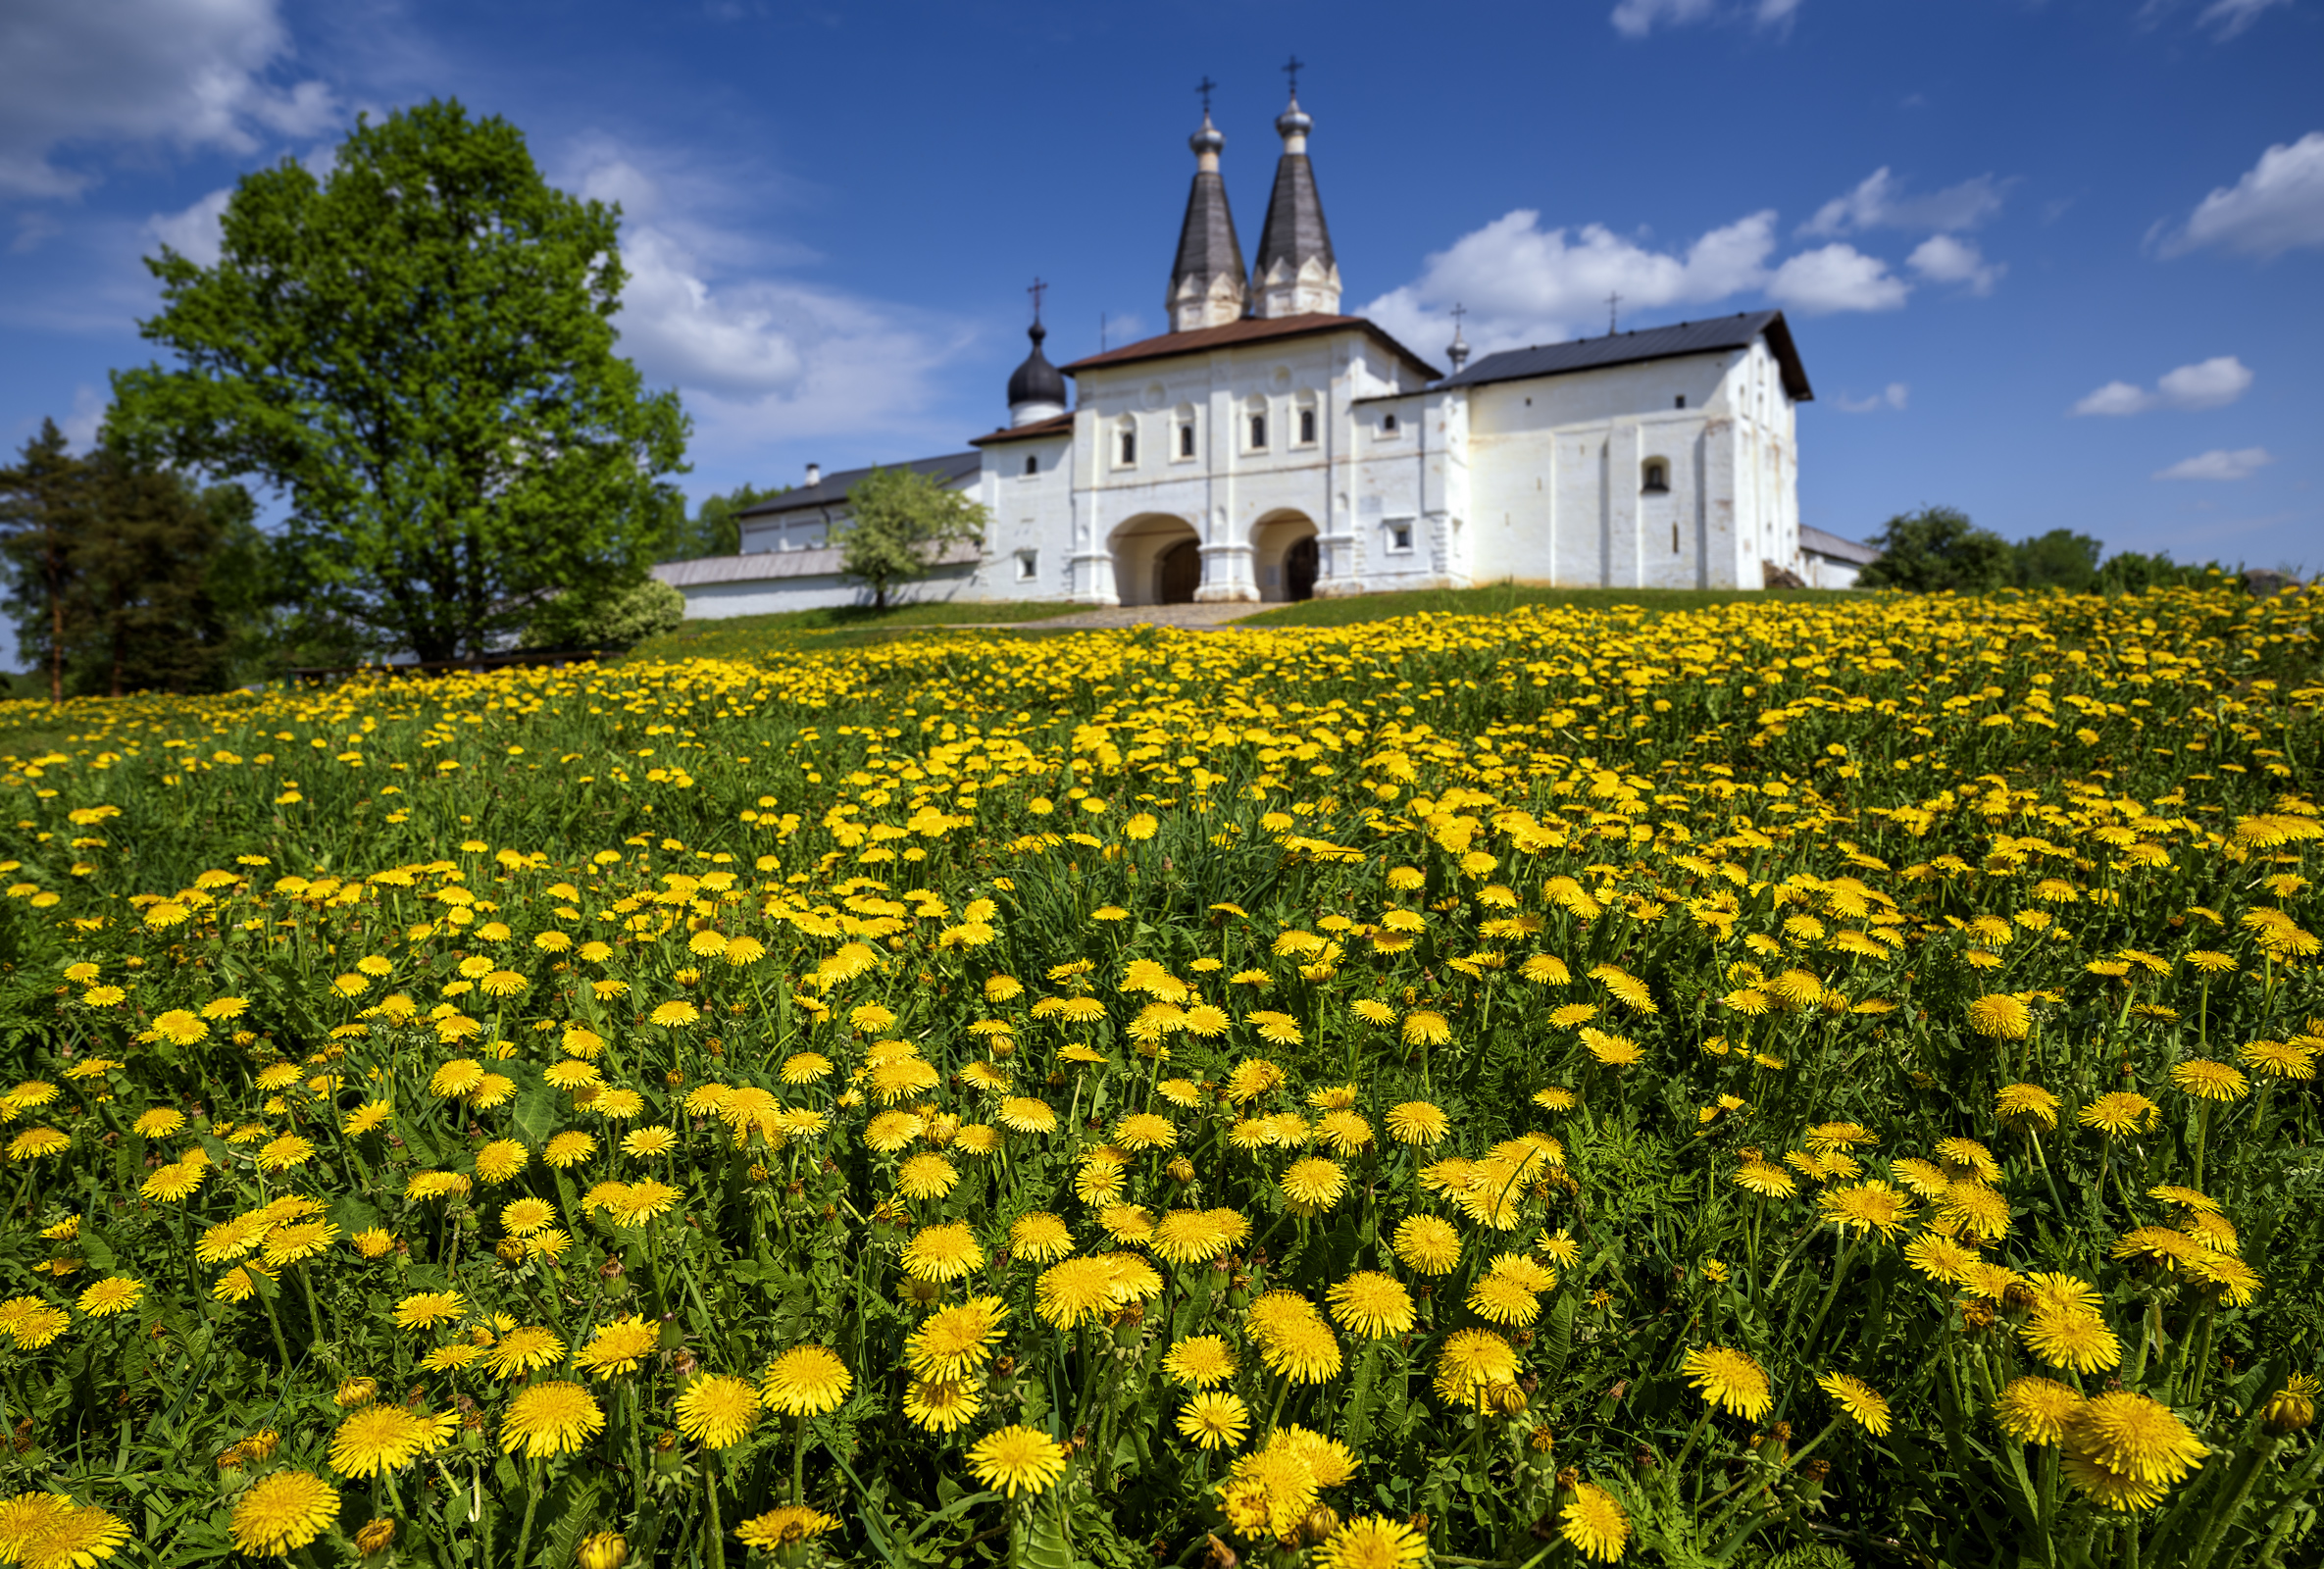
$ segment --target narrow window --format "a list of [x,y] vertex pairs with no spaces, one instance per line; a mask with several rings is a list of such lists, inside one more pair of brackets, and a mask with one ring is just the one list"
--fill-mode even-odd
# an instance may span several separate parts
[[1249,417],[1250,445],[1253,450],[1264,450],[1267,444],[1267,422],[1265,414],[1257,413]]
[[1179,456],[1187,460],[1195,457],[1195,433],[1191,424],[1181,424],[1178,434]]
[[1316,431],[1316,411],[1309,409],[1300,409],[1298,413],[1298,440],[1301,445],[1314,444],[1317,438]]
[[1673,532],[1673,552],[1676,556],[1681,551],[1680,527],[1675,520],[1672,527]]
[[1667,493],[1669,489],[1669,472],[1667,463],[1660,459],[1649,459],[1643,464],[1641,488],[1644,493],[1655,494]]
[[1677,394],[1675,402],[1675,409],[1683,410],[1687,408],[1687,396],[1684,394]]
[[1383,419],[1382,428],[1383,435],[1392,435],[1398,433],[1399,424],[1397,415],[1392,411],[1385,414]]
[[1017,572],[1016,576],[1018,581],[1023,582],[1034,581],[1037,576],[1037,550],[1023,550],[1016,553]]
[[1038,464],[1037,455],[1028,455],[1025,460],[1024,472],[1025,476],[1030,477],[1037,475],[1038,471]]
[[1136,466],[1137,461],[1137,435],[1135,431],[1126,430],[1120,432],[1120,465],[1126,467]]

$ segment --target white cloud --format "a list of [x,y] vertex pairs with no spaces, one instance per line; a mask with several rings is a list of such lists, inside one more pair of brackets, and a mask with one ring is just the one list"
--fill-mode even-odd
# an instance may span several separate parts
[[2156,472],[2151,478],[2160,481],[2241,481],[2276,460],[2264,448],[2252,447],[2233,450],[2212,449]]
[[[2223,42],[2238,36],[2268,11],[2289,4],[2292,0],[2214,0],[2196,17],[2196,26],[2213,28],[2215,40]],[[2145,27],[2158,25],[2162,18],[2179,8],[2180,0],[2147,0],[2138,14],[2138,23]]]
[[1609,18],[1616,30],[1629,37],[1644,37],[1658,25],[1683,25],[1706,20],[1716,10],[1717,0],[1619,0]]
[[73,451],[85,453],[93,446],[109,406],[108,398],[93,385],[82,383],[76,386],[72,412],[57,423]]
[[1787,27],[1797,12],[1803,0],[1752,0],[1724,10],[1719,0],[1619,0],[1608,18],[1617,31],[1634,38],[1644,38],[1658,26],[1682,26],[1747,12],[1755,25],[1773,28]]
[[2119,380],[2110,381],[2078,401],[2069,412],[2074,416],[2123,417],[2162,409],[2193,411],[2223,407],[2237,401],[2254,380],[2253,374],[2236,356],[2223,356],[2180,367],[2162,376],[2152,391]]
[[214,190],[179,213],[151,216],[146,225],[147,235],[155,244],[164,245],[203,267],[213,266],[218,260],[222,249],[221,221],[232,194],[230,187]]
[[1920,195],[1906,194],[1905,185],[1884,165],[1846,193],[1828,202],[1800,228],[1802,233],[1831,236],[1878,228],[1945,232],[1975,228],[1997,214],[2002,208],[2004,183],[1990,173],[1940,190]]
[[1834,243],[1788,258],[1766,283],[1766,292],[1780,304],[1804,315],[1882,311],[1900,307],[1909,295],[1910,285],[1889,272],[1887,263],[1844,243]]
[[1765,264],[1774,247],[1775,213],[1763,211],[1703,234],[1681,254],[1650,250],[1598,225],[1542,230],[1538,211],[1514,210],[1427,258],[1421,278],[1365,305],[1362,313],[1425,355],[1436,355],[1451,333],[1445,312],[1456,302],[1468,307],[1465,334],[1480,352],[1599,331],[1608,294],[1620,293],[1625,311],[1706,304],[1760,286],[1767,278]]
[[698,422],[696,448],[733,452],[760,451],[778,441],[816,435],[896,433],[896,439],[928,439],[912,431],[935,397],[934,373],[969,339],[958,325],[839,289],[777,276],[771,269],[806,259],[799,247],[758,238],[719,221],[720,212],[751,205],[699,173],[664,178],[637,156],[608,144],[593,144],[560,182],[592,198],[619,201],[623,206],[622,260],[629,274],[616,325],[623,352],[636,363],[649,385],[678,385]]
[[261,130],[301,138],[335,124],[340,109],[330,89],[319,80],[280,80],[291,54],[291,40],[271,0],[82,0],[66,4],[15,4],[0,8],[0,197],[70,197],[96,180],[87,170],[55,161],[60,150],[103,144],[165,143],[185,149],[215,147],[245,154],[259,147]]
[[1836,396],[1835,402],[1844,412],[1855,414],[1869,413],[1885,409],[1901,411],[1907,407],[1910,386],[1903,382],[1891,382],[1880,392],[1861,398],[1852,398],[1844,394]]
[[2182,230],[2166,239],[2162,250],[2168,256],[2210,245],[2265,259],[2299,247],[2324,247],[2324,131],[2310,131],[2295,143],[2270,145],[2234,187],[2214,188],[2195,210]]
[[2215,0],[2198,17],[2198,25],[2209,25],[2215,29],[2215,36],[2222,41],[2237,36],[2266,12],[2279,6],[2289,4],[2291,0]]
[[1975,242],[1940,232],[1924,241],[1906,258],[1909,266],[1929,282],[1961,284],[1972,294],[1982,297],[1990,294],[2006,269],[2005,265],[1988,262]]

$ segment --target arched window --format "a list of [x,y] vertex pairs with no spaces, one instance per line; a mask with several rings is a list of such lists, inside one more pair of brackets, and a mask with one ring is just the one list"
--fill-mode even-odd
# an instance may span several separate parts
[[1173,438],[1176,459],[1182,461],[1196,458],[1195,409],[1189,404],[1181,403],[1174,414],[1175,434]]
[[1124,417],[1117,430],[1116,468],[1132,468],[1137,465],[1137,436],[1135,419]]
[[1028,454],[1025,461],[1023,474],[1029,478],[1038,474],[1038,460],[1036,454]]
[[1244,428],[1248,451],[1265,451],[1269,443],[1267,404],[1263,396],[1254,396],[1245,403]]
[[1642,468],[1642,491],[1650,494],[1663,494],[1669,492],[1669,467],[1666,460],[1659,458],[1651,458],[1644,461]]
[[1195,456],[1196,441],[1194,429],[1190,423],[1181,424],[1179,430],[1179,457],[1190,459]]
[[1391,410],[1383,415],[1381,430],[1383,434],[1391,436],[1397,434],[1399,430],[1399,422],[1397,414]]
[[1298,398],[1293,413],[1293,425],[1294,446],[1310,446],[1317,444],[1320,425],[1318,408],[1313,393],[1301,393]]

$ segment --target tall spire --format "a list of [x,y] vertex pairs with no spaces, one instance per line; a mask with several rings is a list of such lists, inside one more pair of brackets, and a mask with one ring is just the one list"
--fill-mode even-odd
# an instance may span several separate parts
[[1226,140],[1211,123],[1208,97],[1214,86],[1206,76],[1198,89],[1203,99],[1202,127],[1188,140],[1198,160],[1166,300],[1166,314],[1175,332],[1230,324],[1245,315],[1249,284],[1219,167],[1219,155]]
[[1314,313],[1337,314],[1340,306],[1341,284],[1306,147],[1312,121],[1296,100],[1295,77],[1301,63],[1294,57],[1285,69],[1291,79],[1290,104],[1275,125],[1284,142],[1262,233],[1253,281],[1255,316],[1278,318]]

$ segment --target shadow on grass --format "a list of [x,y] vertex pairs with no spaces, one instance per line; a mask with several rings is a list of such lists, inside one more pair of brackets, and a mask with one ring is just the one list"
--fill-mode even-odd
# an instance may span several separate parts
[[1566,606],[1593,611],[1633,606],[1657,615],[1744,601],[1773,605],[1799,602],[1841,602],[1865,596],[1845,590],[1704,590],[1639,588],[1560,588],[1502,582],[1464,589],[1435,589],[1312,600],[1268,611],[1234,624],[1244,628],[1338,627],[1421,614],[1492,616],[1531,606]]

